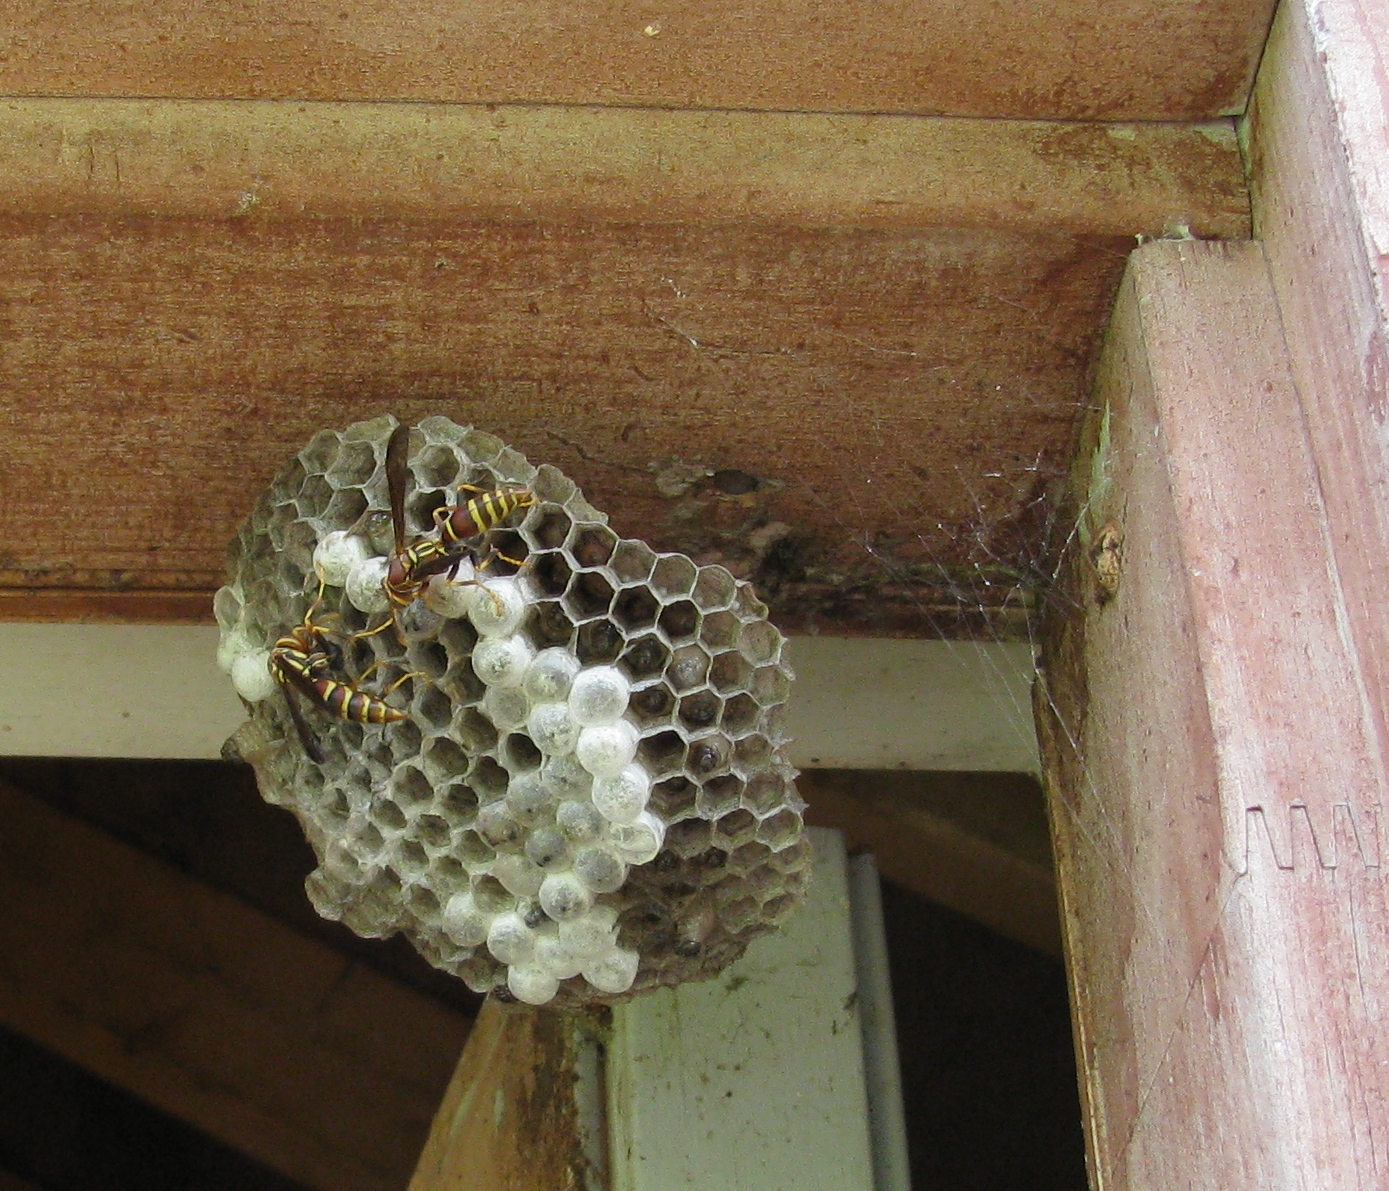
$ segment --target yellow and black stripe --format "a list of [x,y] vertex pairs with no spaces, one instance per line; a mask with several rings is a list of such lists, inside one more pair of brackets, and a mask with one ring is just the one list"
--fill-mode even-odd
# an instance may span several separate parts
[[457,506],[436,510],[435,517],[441,540],[450,546],[479,537],[498,525],[518,509],[529,507],[537,502],[533,489],[522,487],[504,486],[494,490],[486,491]]

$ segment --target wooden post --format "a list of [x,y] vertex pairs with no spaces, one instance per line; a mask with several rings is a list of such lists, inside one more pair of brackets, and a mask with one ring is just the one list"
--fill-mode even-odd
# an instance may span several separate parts
[[1389,979],[1384,947],[1389,921],[1381,863],[1384,777],[1359,659],[1347,635],[1318,476],[1261,245],[1160,241],[1136,251],[1121,291],[1100,370],[1095,419],[1077,476],[1077,529],[1047,645],[1037,702],[1067,941],[1092,1178],[1096,1188],[1254,1187],[1381,1188],[1389,1162],[1389,1031],[1384,1018]]

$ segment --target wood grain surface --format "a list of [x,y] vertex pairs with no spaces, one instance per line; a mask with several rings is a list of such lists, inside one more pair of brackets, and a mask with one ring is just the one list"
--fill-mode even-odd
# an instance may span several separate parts
[[10,0],[0,38],[0,90],[13,95],[338,99],[579,104],[739,109],[869,111],[1024,118],[1190,120],[1242,111],[1273,7],[1271,0],[1120,0],[1102,5],[1024,0],[852,1],[825,7],[802,0],[648,3],[587,0],[565,5],[428,0],[409,6],[377,0],[310,0],[285,10],[248,0],[147,3]]
[[[1314,462],[1260,245],[1152,244],[1135,254],[1101,367],[1092,460],[1078,468],[1077,499],[1085,510],[1057,623],[1048,641],[1039,706],[1094,1180],[1109,1188],[1189,1186],[1377,1187],[1389,1155],[1379,1123],[1386,1117],[1385,967],[1375,958],[1389,921],[1382,861],[1383,780],[1356,655],[1338,628],[1343,616]],[[1122,534],[1118,587],[1100,597],[1094,566],[1102,526]]]
[[[222,550],[261,487],[314,430],[390,410],[406,420],[440,412],[484,427],[575,477],[620,530],[754,577],[785,625],[964,635],[1010,615],[1044,548],[1046,486],[1064,469],[1096,342],[1132,236],[1181,225],[1218,237],[1247,231],[1246,202],[1230,128],[1081,128],[966,121],[832,119],[788,128],[786,117],[615,112],[432,112],[402,105],[140,104],[15,101],[0,141],[0,293],[6,350],[0,358],[1,585],[18,591],[101,592],[97,615],[112,613],[111,592],[207,592],[220,581]],[[132,615],[161,615],[158,602],[131,600]],[[28,601],[7,598],[0,612],[24,616]]]

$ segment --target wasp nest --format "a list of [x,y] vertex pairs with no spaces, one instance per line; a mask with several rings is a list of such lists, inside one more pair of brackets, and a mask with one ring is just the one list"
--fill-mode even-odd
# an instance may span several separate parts
[[[306,887],[319,912],[371,937],[404,931],[428,960],[479,990],[529,1002],[565,1005],[616,999],[644,989],[714,975],[785,916],[802,894],[809,858],[793,771],[784,757],[783,708],[792,676],[779,634],[751,587],[725,570],[618,537],[568,478],[551,466],[534,467],[494,437],[435,416],[411,431],[405,512],[408,540],[435,537],[435,510],[464,501],[472,489],[526,488],[535,499],[474,540],[393,619],[382,586],[393,543],[385,462],[394,419],[383,418],[316,435],[259,499],[231,551],[229,583],[216,596],[222,663],[250,708],[251,721],[229,741],[229,752],[254,764],[263,797],[295,811],[319,859]],[[307,622],[320,629],[325,657],[315,674],[385,698],[406,717],[383,725],[338,718],[306,683],[275,682],[270,653],[281,637]],[[305,733],[297,734],[287,699],[298,696]]]

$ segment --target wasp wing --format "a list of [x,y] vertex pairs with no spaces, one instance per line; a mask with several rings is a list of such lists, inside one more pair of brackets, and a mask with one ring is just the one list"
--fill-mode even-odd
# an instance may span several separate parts
[[405,505],[409,484],[408,454],[409,450],[409,428],[401,423],[393,431],[388,442],[385,463],[394,539],[394,551],[398,556],[406,547],[406,526]]

